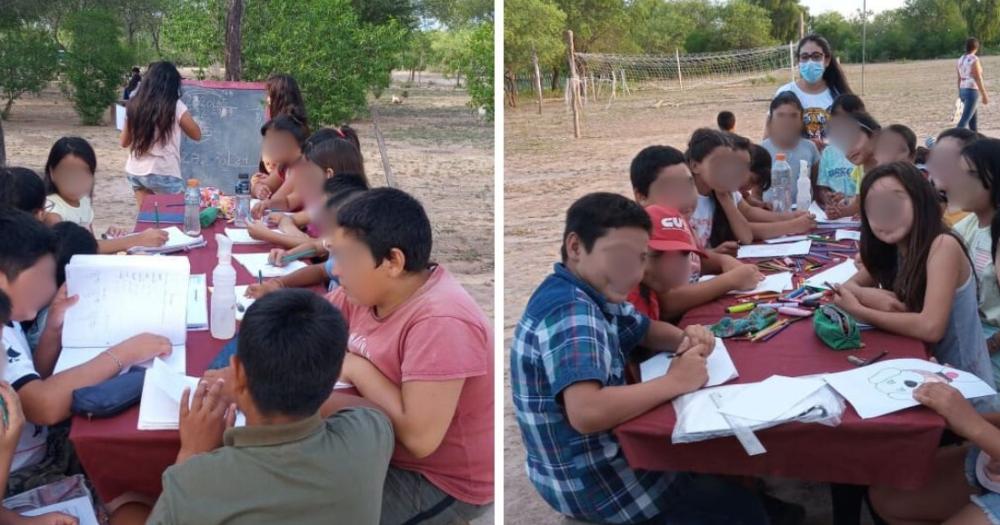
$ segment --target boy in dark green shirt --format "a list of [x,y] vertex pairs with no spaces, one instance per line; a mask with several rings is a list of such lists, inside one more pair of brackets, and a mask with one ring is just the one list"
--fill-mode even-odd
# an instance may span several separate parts
[[[319,407],[330,395],[341,369],[346,349],[347,331],[343,317],[334,307],[311,291],[290,289],[272,293],[258,300],[247,312],[241,326],[237,353],[231,360],[233,385],[224,385],[237,401],[232,405],[223,400],[223,380],[199,383],[189,409],[187,391],[182,398],[180,420],[181,449],[176,464],[164,472],[162,493],[147,524],[211,524],[237,521],[244,524],[311,524],[327,522],[370,524],[379,523],[383,482],[394,446],[394,435],[388,419],[375,408],[345,408],[325,420],[319,416]],[[232,428],[237,407],[246,415],[246,427]]]

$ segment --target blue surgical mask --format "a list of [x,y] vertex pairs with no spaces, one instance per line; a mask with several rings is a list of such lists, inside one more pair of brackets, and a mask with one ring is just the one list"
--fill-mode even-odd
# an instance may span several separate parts
[[814,84],[821,80],[826,67],[820,62],[809,60],[811,61],[800,62],[799,69],[800,74],[805,81],[810,84]]

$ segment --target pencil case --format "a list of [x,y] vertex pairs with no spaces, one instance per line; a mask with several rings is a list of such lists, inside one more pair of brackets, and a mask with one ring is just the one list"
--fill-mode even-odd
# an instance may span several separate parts
[[835,305],[826,304],[817,309],[813,317],[813,324],[815,333],[824,344],[835,350],[848,350],[862,348],[860,332],[856,320],[850,315]]
[[72,395],[71,412],[76,415],[85,416],[89,418],[102,418],[114,416],[126,410],[140,401],[146,368],[138,367],[130,371],[95,385],[74,390]]

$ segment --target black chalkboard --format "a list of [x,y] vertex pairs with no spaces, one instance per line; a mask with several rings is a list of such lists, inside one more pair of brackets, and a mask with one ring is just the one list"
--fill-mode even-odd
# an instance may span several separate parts
[[259,164],[261,141],[260,130],[265,118],[265,85],[261,83],[206,81],[184,80],[182,90],[182,101],[188,106],[190,113],[201,128],[202,138],[198,143],[182,135],[181,152],[181,169],[184,177],[198,179],[200,186],[215,186],[227,194],[233,194],[239,173],[256,173]]

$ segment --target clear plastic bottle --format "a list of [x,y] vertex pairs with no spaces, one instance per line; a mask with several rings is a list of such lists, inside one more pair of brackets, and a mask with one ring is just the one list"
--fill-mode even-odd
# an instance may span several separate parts
[[213,271],[212,278],[213,288],[211,297],[210,328],[212,337],[218,339],[231,339],[235,334],[235,321],[236,297],[235,293],[236,273],[231,262],[232,241],[229,237],[217,233],[215,237],[218,245],[218,263]]
[[796,197],[796,205],[798,211],[808,211],[812,201],[811,188],[811,180],[808,162],[804,159],[800,159],[799,164],[799,174],[797,182]]
[[240,173],[238,177],[238,181],[235,188],[235,203],[234,226],[240,228],[245,228],[251,222],[250,215],[250,182],[248,173]]
[[187,184],[187,188],[184,198],[184,233],[190,236],[196,237],[201,234],[200,215],[200,205],[201,197],[197,179],[188,179]]
[[791,168],[787,161],[785,153],[778,153],[775,157],[775,161],[772,166],[771,177],[772,181],[771,194],[771,202],[774,212],[781,213],[791,211],[791,206],[793,202],[793,195],[794,181]]

